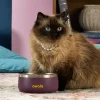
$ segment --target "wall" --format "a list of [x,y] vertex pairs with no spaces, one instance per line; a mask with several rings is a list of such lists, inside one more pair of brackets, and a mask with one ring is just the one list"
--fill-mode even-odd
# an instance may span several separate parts
[[37,12],[41,11],[42,12],[46,14],[52,14],[53,10],[53,1],[51,0],[12,0],[12,51],[13,51],[25,57],[30,59],[30,55],[29,42],[29,37],[30,31],[33,25],[36,18]]

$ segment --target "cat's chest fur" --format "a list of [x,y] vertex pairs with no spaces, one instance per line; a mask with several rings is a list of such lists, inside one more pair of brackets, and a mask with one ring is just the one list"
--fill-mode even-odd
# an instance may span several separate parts
[[62,64],[60,65],[64,64],[63,65],[67,64],[69,60],[71,61],[70,57],[67,55],[69,55],[67,49],[66,49],[62,47],[61,48],[59,47],[54,50],[50,51],[47,51],[42,48],[38,46],[36,47],[35,45],[35,49],[34,47],[36,53],[36,57],[35,57],[37,62],[38,62],[39,65],[41,69],[42,69],[46,72],[53,72],[55,67],[61,66],[59,65]]
[[38,50],[36,53],[36,59],[41,69],[42,69],[47,72],[53,72],[54,65],[59,61],[56,61],[56,60],[58,57],[57,53],[55,53],[51,51],[46,51],[42,49],[43,50]]

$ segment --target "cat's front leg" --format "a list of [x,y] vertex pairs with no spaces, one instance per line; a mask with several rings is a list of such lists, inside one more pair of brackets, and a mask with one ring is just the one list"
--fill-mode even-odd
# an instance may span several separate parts
[[67,85],[66,83],[66,89],[77,89],[78,88],[77,85],[76,81],[72,80],[71,79],[68,83]]
[[43,72],[40,67],[38,63],[36,61],[32,61],[31,67],[30,68],[28,72],[31,73],[33,73],[38,74],[43,73]]
[[59,89],[57,90],[61,91],[65,90],[66,86],[67,83],[72,79],[73,69],[68,66],[67,68],[67,66],[63,66],[65,64],[58,64],[62,66],[57,66],[58,68],[55,69],[56,74],[57,72],[59,84]]
[[67,83],[66,78],[66,77],[59,74],[58,75],[58,80],[59,84],[58,82],[59,86],[58,91],[64,91],[66,86],[66,81]]
[[31,73],[37,73],[38,69],[38,66],[36,62],[33,63],[33,61],[28,72]]

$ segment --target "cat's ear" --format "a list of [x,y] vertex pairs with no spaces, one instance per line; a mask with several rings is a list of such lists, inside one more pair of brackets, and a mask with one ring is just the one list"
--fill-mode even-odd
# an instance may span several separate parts
[[38,12],[37,17],[38,22],[40,20],[42,20],[48,17],[41,12]]
[[66,16],[66,12],[64,10],[60,15],[61,18],[65,18]]
[[67,21],[69,19],[68,14],[66,11],[63,11],[60,15],[61,18],[65,21]]

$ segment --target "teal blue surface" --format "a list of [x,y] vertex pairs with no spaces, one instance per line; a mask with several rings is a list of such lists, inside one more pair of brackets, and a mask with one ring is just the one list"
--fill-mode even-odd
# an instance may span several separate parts
[[30,62],[28,60],[24,59],[6,59],[0,58],[0,72],[9,72],[7,73],[12,72],[12,73],[17,72],[21,72],[19,73],[24,72],[28,72],[30,64]]
[[6,48],[2,46],[0,46],[0,58],[7,58],[20,59],[27,59],[13,52]]
[[30,61],[27,59],[9,50],[8,49],[1,46],[0,47],[0,72],[28,72],[30,65]]
[[100,44],[96,44],[94,45],[98,48],[100,48]]

